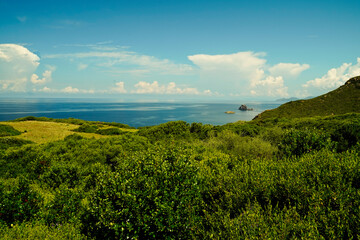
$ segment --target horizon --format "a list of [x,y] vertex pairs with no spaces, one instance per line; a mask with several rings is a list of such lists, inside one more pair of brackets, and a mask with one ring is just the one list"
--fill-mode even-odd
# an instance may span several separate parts
[[360,6],[359,1],[254,1],[167,1],[109,1],[102,3],[95,1],[88,2],[66,1],[9,1],[0,0],[0,40],[0,98],[63,98],[116,99],[128,102],[155,101],[189,101],[212,102],[273,101],[284,98],[318,96],[335,89],[352,77],[360,75],[360,47],[358,43],[360,38],[360,19],[356,16]]

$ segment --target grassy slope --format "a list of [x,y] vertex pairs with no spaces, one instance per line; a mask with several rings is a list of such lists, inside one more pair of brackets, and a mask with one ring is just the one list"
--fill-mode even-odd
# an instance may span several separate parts
[[285,117],[286,118],[292,118],[307,117],[318,116],[335,115],[348,113],[353,112],[360,112],[360,76],[352,78],[348,81],[342,86],[335,90],[315,98],[307,100],[303,100],[293,101],[286,103],[275,109],[265,111],[257,116],[255,119],[260,120],[260,119],[277,118]]
[[[37,121],[22,121],[18,122],[2,122],[2,124],[10,125],[23,134],[17,136],[18,138],[31,141],[37,143],[44,143],[63,139],[67,136],[75,133],[75,132],[71,131],[79,127],[79,125],[72,124],[66,123],[55,122]],[[80,135],[87,138],[99,138],[110,137],[102,135],[93,133],[80,133],[76,133]],[[137,131],[134,129],[124,129],[120,128],[121,130],[126,131]]]

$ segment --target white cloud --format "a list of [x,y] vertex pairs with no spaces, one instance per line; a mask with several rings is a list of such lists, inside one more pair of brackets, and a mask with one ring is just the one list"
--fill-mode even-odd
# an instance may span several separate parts
[[31,82],[34,84],[44,84],[48,82],[52,81],[52,71],[50,70],[46,70],[43,74],[43,78],[41,79],[40,80],[37,74],[32,74],[31,78]]
[[208,84],[220,91],[229,93],[233,96],[242,96],[251,95],[279,97],[288,96],[288,89],[285,85],[284,79],[292,77],[296,77],[303,71],[311,67],[307,64],[291,63],[280,63],[270,67],[266,64],[265,53],[256,53],[249,51],[247,52],[239,52],[234,54],[222,55],[209,55],[203,54],[188,56],[188,59],[198,66],[203,80],[202,84]]
[[78,88],[74,88],[70,86],[67,87],[61,90],[60,91],[64,93],[79,93],[80,91]]
[[255,53],[250,51],[248,52],[239,52],[234,54],[222,55],[212,55],[200,54],[196,55],[188,56],[188,59],[198,66],[199,66],[201,70],[208,72],[215,72],[223,74],[226,76],[226,73],[239,75],[243,78],[258,80],[262,78],[264,74],[263,66],[266,64],[266,60],[260,57],[265,57],[265,53]]
[[116,87],[112,88],[112,91],[118,93],[127,93],[127,90],[125,89],[124,82],[119,82],[115,83]]
[[46,87],[42,87],[44,88],[37,90],[40,92],[44,92],[48,93],[53,92],[55,91],[51,89],[45,86]]
[[251,94],[254,95],[259,95],[259,91],[262,95],[277,97],[287,97],[289,96],[288,92],[288,88],[284,86],[284,82],[283,77],[279,76],[279,77],[268,76],[263,80],[256,82],[253,90],[251,90]]
[[310,65],[306,64],[292,63],[279,63],[269,68],[269,71],[272,76],[294,77],[296,77],[304,71],[310,68]]
[[40,89],[33,89],[34,92],[53,93],[60,93],[75,94],[80,93],[89,94],[93,94],[96,92],[93,90],[86,90],[82,89],[74,88],[71,86],[69,86],[65,88],[58,90],[60,89],[54,89],[44,86],[46,87],[44,87]]
[[40,58],[35,54],[31,52],[26,48],[22,46],[15,44],[0,44],[0,84],[4,90],[5,89],[13,91],[26,91],[26,84],[28,80],[34,72],[38,66]]
[[162,74],[177,75],[181,75],[186,74],[192,71],[193,67],[187,64],[177,64],[167,59],[159,59],[153,56],[144,55],[140,55],[134,52],[122,51],[113,52],[101,51],[95,52],[87,52],[79,53],[63,54],[59,54],[45,55],[44,58],[98,58],[99,61],[98,66],[110,68],[118,68],[124,66],[128,69],[130,74],[132,70],[136,70],[140,67],[142,71],[154,72]]
[[133,93],[142,94],[182,94],[197,95],[201,94],[208,95],[212,94],[210,90],[205,90],[205,91],[201,93],[195,88],[187,88],[189,87],[182,88],[178,87],[175,82],[170,82],[170,83],[166,85],[162,85],[155,81],[152,83],[147,82],[143,81],[141,81],[136,84],[135,85],[136,90],[132,91]]
[[332,89],[338,87],[342,85],[349,79],[355,76],[356,76],[360,75],[360,58],[357,58],[357,63],[353,66],[352,63],[344,63],[339,67],[330,69],[325,75],[320,78],[316,78],[307,82],[302,86],[306,88],[312,87],[324,89]]
[[78,70],[80,71],[85,69],[89,66],[86,64],[81,63],[79,64],[78,65]]

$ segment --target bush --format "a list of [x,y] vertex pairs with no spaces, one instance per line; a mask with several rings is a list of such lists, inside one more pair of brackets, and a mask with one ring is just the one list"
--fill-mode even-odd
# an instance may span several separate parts
[[331,135],[331,139],[336,142],[336,150],[339,152],[345,151],[356,145],[356,144],[360,142],[360,124],[356,124],[352,123],[350,124],[346,124],[340,127]]
[[107,128],[103,129],[99,129],[95,132],[98,134],[105,135],[119,135],[127,133],[128,132],[123,131],[118,128]]
[[93,237],[101,239],[189,239],[194,233],[198,219],[197,215],[199,210],[200,198],[197,179],[197,169],[191,163],[190,156],[188,150],[179,147],[167,149],[159,147],[140,153],[133,157],[124,159],[120,162],[116,172],[108,172],[100,175],[96,184],[97,188],[90,197],[89,209],[82,219],[82,223],[84,227],[83,232],[88,233]]
[[8,226],[16,222],[20,222],[27,221],[32,219],[36,216],[39,211],[39,206],[40,196],[34,192],[30,188],[27,179],[20,178],[13,181],[7,181],[8,185],[7,186],[0,182],[0,223],[4,223]]
[[79,215],[82,213],[81,206],[82,194],[76,189],[70,189],[65,185],[61,185],[59,188],[55,189],[55,195],[53,200],[48,203],[44,206],[44,212],[42,212],[43,218],[47,224],[61,224],[69,222],[77,223]]
[[244,158],[271,158],[274,152],[276,152],[276,147],[272,146],[269,142],[263,140],[257,137],[242,137],[233,132],[228,130],[225,130],[217,134],[217,137],[213,137],[208,140],[207,143],[210,148],[215,148],[226,153],[231,154]]
[[26,144],[30,144],[33,143],[32,141],[21,139],[13,137],[1,137],[0,140],[0,150],[3,149],[7,149],[11,147],[19,147]]
[[190,127],[190,132],[193,136],[202,140],[203,140],[209,137],[212,130],[213,130],[213,126],[208,124],[203,125],[202,123],[192,123]]
[[81,234],[79,230],[74,225],[70,224],[53,224],[49,226],[41,222],[27,222],[20,224],[13,224],[13,226],[9,228],[7,227],[0,228],[0,238],[9,240],[14,239],[14,240],[21,239],[46,239],[50,240],[67,239],[75,239],[73,240],[87,239],[87,237]]
[[326,134],[308,130],[298,130],[290,129],[292,130],[287,130],[283,136],[281,141],[278,146],[279,152],[279,156],[281,157],[300,156],[306,153],[313,151],[319,150],[323,148],[332,148],[332,144],[329,136]]
[[73,130],[73,131],[78,132],[91,133],[95,133],[97,131],[98,127],[94,125],[90,125],[86,123],[81,125],[78,128]]
[[14,136],[22,134],[21,133],[21,132],[13,128],[12,126],[0,124],[0,137],[10,136]]
[[188,139],[190,136],[190,125],[187,123],[183,121],[171,121],[173,122],[169,122],[155,126],[151,127],[141,128],[139,129],[138,133],[140,136],[144,136],[153,141],[157,141],[169,139]]

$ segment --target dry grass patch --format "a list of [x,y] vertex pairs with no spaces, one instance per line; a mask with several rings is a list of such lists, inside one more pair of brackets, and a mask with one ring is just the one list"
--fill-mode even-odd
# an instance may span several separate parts
[[[3,124],[9,125],[22,132],[22,134],[16,137],[23,139],[32,141],[36,143],[45,143],[64,139],[66,136],[74,134],[73,130],[80,126],[72,124],[64,123],[51,122],[37,121],[24,121],[22,122],[0,122]],[[91,133],[75,133],[84,137],[89,138],[100,138],[109,137],[102,135]]]

